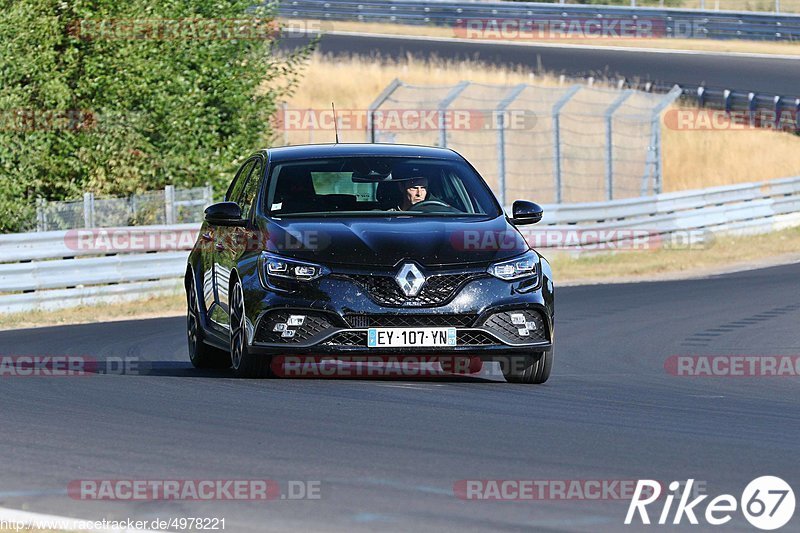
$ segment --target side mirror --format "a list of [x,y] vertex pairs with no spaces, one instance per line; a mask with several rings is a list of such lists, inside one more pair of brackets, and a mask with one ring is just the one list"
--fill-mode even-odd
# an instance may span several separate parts
[[240,206],[234,202],[220,202],[209,206],[205,210],[205,221],[212,225],[221,226],[245,226],[247,221],[242,219]]
[[543,212],[542,207],[535,203],[522,200],[518,200],[513,203],[512,212],[512,218],[511,222],[515,225],[535,224],[542,220]]

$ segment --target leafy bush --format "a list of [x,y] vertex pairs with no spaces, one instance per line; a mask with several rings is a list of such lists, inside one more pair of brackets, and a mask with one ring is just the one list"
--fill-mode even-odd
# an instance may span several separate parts
[[[201,186],[209,181],[216,190],[225,190],[238,164],[251,152],[271,141],[269,120],[280,98],[292,91],[311,47],[289,54],[278,54],[274,31],[245,39],[224,30],[233,18],[259,28],[271,27],[270,9],[252,10],[253,0],[125,0],[2,0],[0,19],[0,232],[27,230],[35,224],[34,199],[39,196],[49,199],[78,198],[82,191],[121,196],[174,184],[179,187]],[[200,19],[209,31],[186,34],[145,32],[142,28],[192,19]]]

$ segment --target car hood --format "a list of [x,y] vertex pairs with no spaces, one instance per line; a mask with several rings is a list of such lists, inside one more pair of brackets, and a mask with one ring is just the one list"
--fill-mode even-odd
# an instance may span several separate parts
[[392,267],[402,260],[412,260],[424,266],[487,263],[516,256],[528,250],[528,245],[513,225],[503,216],[480,221],[470,217],[440,219],[407,217],[331,219],[323,218],[270,219],[267,228],[266,250],[290,257],[325,264]]

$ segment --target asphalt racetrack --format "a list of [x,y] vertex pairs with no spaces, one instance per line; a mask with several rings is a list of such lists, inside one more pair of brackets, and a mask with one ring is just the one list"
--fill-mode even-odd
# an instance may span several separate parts
[[[458,498],[453,489],[462,480],[676,480],[697,479],[711,496],[727,493],[739,497],[748,481],[763,475],[780,476],[796,489],[800,484],[800,380],[796,377],[677,377],[664,369],[671,355],[791,355],[800,353],[799,264],[696,280],[564,288],[556,290],[557,350],[553,376],[543,387],[472,380],[235,380],[228,371],[196,371],[188,363],[183,317],[0,332],[0,351],[5,355],[81,355],[100,359],[137,358],[141,374],[68,377],[0,377],[0,400],[3,437],[0,441],[0,507],[84,518],[225,517],[227,531],[531,531],[755,531],[738,512],[725,527],[697,526],[623,526],[628,500],[477,501]],[[275,479],[285,496],[290,481],[318,481],[320,499],[256,501],[86,501],[67,496],[69,482],[84,479]],[[655,522],[661,510],[660,503],[649,513]],[[797,516],[784,530],[797,531]]]
[[[317,49],[324,54],[379,56],[385,58],[405,58],[407,54],[419,57],[435,57],[457,61],[471,59],[493,64],[529,67],[535,71],[543,70],[568,76],[618,79],[623,77],[631,81],[667,83],[693,87],[701,85],[723,89],[783,96],[789,98],[800,97],[800,58],[774,57],[754,57],[698,52],[683,54],[663,50],[654,52],[628,51],[599,47],[539,46],[531,44],[487,42],[468,42],[443,39],[414,39],[395,36],[361,36],[334,33],[323,35]],[[292,48],[307,44],[310,38],[297,34],[282,41],[283,47]]]

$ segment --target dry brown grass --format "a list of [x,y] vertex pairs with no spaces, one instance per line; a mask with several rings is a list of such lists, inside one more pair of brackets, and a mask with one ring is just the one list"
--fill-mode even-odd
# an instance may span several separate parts
[[[578,39],[538,40],[519,39],[511,42],[529,42],[533,43],[586,45],[602,47],[606,46],[718,52],[751,53],[785,55],[800,55],[800,44],[788,42],[754,41],[742,40],[684,39],[651,38],[653,39],[607,38],[605,39]],[[331,32],[356,32],[395,35],[424,36],[446,38],[455,38],[459,37],[452,28],[433,26],[420,26],[384,23],[366,23],[342,21],[309,21],[287,20],[283,23],[296,28],[307,28],[314,31]],[[743,6],[759,3],[748,0],[737,0],[729,5]],[[800,0],[797,0],[793,5],[795,12],[800,12]],[[720,9],[745,9],[742,7],[724,7]],[[713,6],[713,2],[708,1],[706,6]],[[695,4],[699,5],[699,0],[693,0]]]
[[766,180],[777,178],[800,175],[800,136],[789,133],[759,129],[749,130],[685,131],[662,127],[664,156],[664,191],[668,192]]
[[119,303],[109,303],[71,308],[55,311],[39,311],[10,314],[0,314],[0,330],[23,329],[27,328],[114,321],[151,318],[169,316],[177,316],[185,313],[186,303],[184,294],[177,293],[170,296],[151,297],[131,302]]

